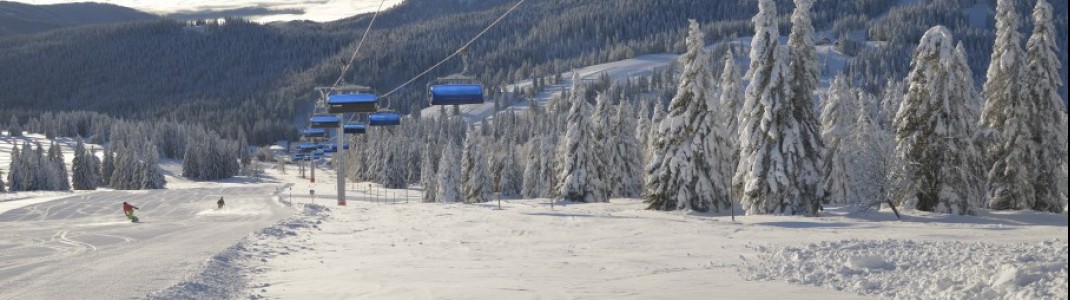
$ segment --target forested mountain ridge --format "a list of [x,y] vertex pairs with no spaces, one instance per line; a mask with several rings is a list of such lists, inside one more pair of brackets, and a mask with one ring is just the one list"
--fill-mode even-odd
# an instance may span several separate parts
[[[313,87],[328,84],[336,79],[340,60],[348,58],[371,16],[367,14],[329,23],[292,22],[261,25],[238,20],[193,26],[188,23],[168,20],[99,25],[58,30],[42,34],[0,38],[0,97],[0,116],[20,115],[23,119],[40,111],[92,110],[135,119],[166,119],[205,124],[232,138],[242,128],[257,145],[292,136],[295,121],[307,116]],[[536,76],[555,74],[577,67],[628,58],[644,53],[683,52],[687,18],[698,19],[710,43],[734,36],[749,36],[753,30],[750,19],[758,9],[752,1],[654,0],[603,1],[529,1],[471,47],[473,61],[469,72],[493,87]],[[381,14],[346,80],[387,92],[449,54],[507,9],[514,1],[409,0]],[[969,42],[966,49],[982,54],[970,55],[980,65],[986,65],[994,28],[972,26],[965,6],[995,7],[986,0],[942,0],[912,4],[884,0],[842,1],[821,0],[815,4],[814,24],[818,31],[828,35],[863,41],[944,23]],[[890,78],[900,78],[910,51],[913,36],[871,53],[859,53],[851,68],[858,78],[875,87]],[[403,112],[427,105],[422,95],[427,79],[460,71],[460,60],[448,63],[382,103]],[[792,1],[779,0],[780,24],[786,28]],[[1066,16],[1066,2],[1055,2],[1057,15]],[[1065,17],[1059,19],[1062,41],[1066,42]],[[1021,1],[1024,13],[1031,1]]]
[[0,37],[16,34],[30,34],[67,27],[106,23],[114,23],[155,19],[157,16],[130,8],[104,3],[78,3],[47,5],[32,5],[14,2],[0,1]]

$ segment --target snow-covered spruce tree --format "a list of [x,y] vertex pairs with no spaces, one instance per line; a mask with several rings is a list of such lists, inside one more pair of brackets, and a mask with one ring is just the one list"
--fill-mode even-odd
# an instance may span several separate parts
[[740,117],[740,163],[733,181],[736,191],[740,191],[742,206],[749,215],[771,214],[816,216],[822,198],[821,179],[816,163],[819,149],[815,146],[817,137],[811,134],[807,120],[798,119],[802,109],[809,109],[793,103],[789,50],[779,45],[775,3],[771,0],[760,0],[759,13],[754,19],[756,34],[751,47],[751,65],[747,75],[750,79]]
[[420,183],[424,190],[423,202],[428,203],[436,202],[438,178],[437,176],[438,154],[439,149],[434,141],[427,141],[423,150]]
[[543,179],[541,176],[541,158],[540,154],[541,148],[540,144],[541,137],[537,137],[532,139],[527,143],[526,148],[527,150],[525,167],[523,177],[523,185],[521,195],[525,198],[537,198],[541,195],[540,191],[544,189],[542,185]]
[[964,163],[963,184],[966,188],[968,202],[971,207],[986,207],[985,198],[986,187],[985,172],[985,162],[982,143],[978,137],[978,128],[976,120],[980,120],[980,112],[982,107],[983,97],[976,86],[964,45],[960,41],[956,46],[951,66],[952,80],[956,83],[949,94],[957,102],[965,103],[964,113],[966,122],[961,124],[962,128],[970,134],[964,137],[963,142],[962,160]]
[[796,7],[791,18],[793,28],[788,41],[791,69],[789,75],[792,92],[790,96],[794,123],[789,125],[791,131],[785,131],[795,135],[795,149],[787,152],[795,156],[794,167],[798,175],[792,179],[804,197],[816,196],[819,203],[825,201],[826,194],[820,175],[821,156],[824,147],[821,137],[821,124],[817,117],[814,93],[820,85],[820,74],[819,63],[815,45],[814,30],[811,19],[811,13],[814,0],[795,0]]
[[556,172],[557,168],[556,151],[558,143],[557,135],[546,134],[542,136],[540,149],[541,153],[540,165],[540,177],[542,181],[539,192],[541,198],[548,198],[553,197],[556,193],[557,178],[558,174]]
[[826,147],[822,157],[823,161],[822,168],[825,188],[828,194],[826,199],[827,203],[844,204],[852,200],[854,196],[848,175],[848,168],[846,150],[842,146],[844,140],[848,138],[859,117],[855,113],[860,113],[860,109],[865,109],[859,102],[846,77],[841,74],[835,78],[829,90],[827,99],[823,102],[821,119],[822,125],[822,139]]
[[10,159],[7,177],[7,181],[10,187],[9,190],[13,192],[23,190],[24,184],[22,180],[21,159],[21,151],[17,143],[13,143],[10,155]]
[[[404,160],[404,155],[399,151],[384,151],[383,166],[381,170],[380,182],[384,188],[393,189],[401,189],[406,187],[406,172],[405,174],[406,163]],[[392,142],[388,144],[392,146],[389,149],[401,149],[400,144],[402,143]]]
[[[895,148],[893,135],[888,131],[881,129],[879,124],[870,115],[865,113],[867,103],[863,102],[855,108],[858,112],[849,135],[839,143],[839,150],[845,158],[847,167],[847,184],[851,189],[853,197],[848,204],[868,209],[884,203],[892,187],[887,177],[890,171]],[[867,96],[859,96],[860,99]]]
[[650,125],[648,129],[647,138],[644,146],[643,144],[645,156],[644,165],[649,165],[653,160],[655,144],[660,137],[657,136],[658,132],[663,120],[665,119],[666,112],[664,106],[660,100],[658,100],[654,107]]
[[650,128],[653,126],[649,117],[649,106],[644,103],[640,103],[641,107],[638,116],[637,124],[635,130],[640,154],[640,161],[643,166],[650,161],[650,154],[648,151],[648,140],[650,137]]
[[7,191],[3,177],[4,174],[1,170],[0,173],[0,193],[8,192]]
[[608,201],[603,184],[595,173],[599,168],[598,155],[593,152],[595,148],[592,142],[591,124],[589,117],[591,110],[590,105],[584,97],[585,91],[578,87],[572,91],[571,106],[567,118],[567,131],[561,144],[558,156],[557,197],[566,201],[593,203]]
[[632,110],[622,103],[618,107],[608,132],[606,145],[612,149],[606,154],[611,156],[607,161],[607,170],[608,182],[613,183],[610,189],[610,197],[639,198],[643,183],[642,173],[643,169],[639,144],[632,131],[636,127],[633,120],[635,119],[631,114]]
[[1025,54],[1021,46],[1021,36],[1018,31],[1019,17],[1011,0],[999,0],[997,5],[996,20],[996,39],[984,89],[985,104],[981,113],[980,123],[987,156],[987,201],[990,208],[999,210],[1012,209],[1028,209],[1033,207],[1036,194],[1032,189],[1038,162],[1033,154],[1037,152],[1037,146],[1034,142],[1031,123],[1033,120],[1035,108],[1029,101],[1023,101],[1023,86]]
[[440,203],[454,203],[462,201],[460,190],[461,168],[458,162],[462,159],[457,147],[453,142],[447,141],[446,146],[439,161],[437,190],[436,201]]
[[889,80],[885,86],[881,98],[881,108],[876,121],[882,130],[890,132],[894,132],[894,118],[897,113],[905,95],[904,90],[905,88],[902,82]]
[[148,143],[142,154],[143,159],[140,163],[142,173],[140,177],[140,189],[144,190],[159,189],[166,189],[166,181],[159,166],[159,153],[154,143]]
[[518,153],[510,146],[502,147],[501,153],[504,153],[500,160],[501,168],[499,171],[500,181],[500,192],[502,197],[513,197],[520,196],[523,182],[523,170],[517,159]]
[[52,175],[52,166],[45,155],[45,151],[43,147],[39,142],[35,142],[33,151],[28,155],[33,159],[23,161],[28,163],[23,166],[32,173],[34,177],[33,183],[30,190],[36,191],[51,190],[54,183]]
[[[18,117],[13,115],[10,120],[7,128],[9,137],[22,137],[23,130],[18,121]],[[12,191],[16,191],[13,188]]]
[[903,208],[954,214],[972,214],[974,209],[968,197],[977,193],[971,190],[976,188],[971,166],[978,155],[972,139],[974,133],[969,89],[956,73],[960,72],[950,31],[941,25],[927,31],[920,42],[911,63],[913,68],[906,81],[909,89],[896,117],[896,167],[894,174],[898,190],[893,193],[894,200]]
[[115,155],[113,146],[109,146],[103,150],[104,154],[103,160],[101,164],[101,170],[100,185],[110,187],[111,183],[110,181],[112,176],[114,172],[115,164]]
[[720,116],[725,128],[725,134],[730,137],[730,144],[733,155],[732,161],[730,161],[731,168],[731,172],[734,172],[739,159],[738,157],[739,147],[738,132],[739,124],[738,117],[744,101],[743,96],[743,85],[742,74],[739,72],[734,55],[729,51],[726,55],[724,60],[725,66],[720,78],[720,86],[722,90],[720,94],[720,105],[718,106],[721,112]]
[[71,190],[70,177],[66,166],[65,159],[62,153],[60,145],[54,142],[52,142],[49,147],[47,159],[48,163],[49,178],[50,185],[47,190],[58,191],[67,191]]
[[1040,211],[1059,212],[1064,211],[1066,204],[1065,189],[1060,192],[1060,187],[1065,187],[1067,183],[1066,171],[1067,161],[1067,130],[1066,108],[1058,90],[1063,83],[1060,76],[1062,67],[1057,54],[1059,54],[1057,32],[1052,20],[1052,6],[1045,0],[1039,0],[1033,14],[1035,27],[1027,44],[1026,88],[1024,94],[1025,102],[1031,103],[1035,108],[1036,114],[1029,118],[1034,136],[1033,141],[1037,147],[1034,184],[1035,202],[1031,207],[1023,207]]
[[485,202],[489,199],[484,198],[483,183],[484,177],[488,176],[484,163],[484,158],[480,148],[479,142],[480,138],[478,134],[470,132],[465,140],[462,154],[461,167],[461,184],[463,197],[465,203],[480,203]]
[[687,41],[688,51],[680,57],[680,61],[684,68],[677,90],[676,96],[672,100],[668,117],[663,121],[656,135],[658,137],[653,154],[653,159],[646,169],[647,203],[649,209],[662,210],[692,210],[702,212],[722,209],[730,204],[721,202],[727,198],[728,190],[719,188],[710,177],[717,173],[712,165],[715,156],[711,153],[713,149],[706,139],[710,139],[716,130],[707,105],[711,100],[710,86],[712,78],[704,48],[705,44],[703,35],[696,21],[690,20],[690,31]]
[[92,171],[90,168],[89,156],[81,138],[79,138],[76,143],[72,165],[72,185],[74,190],[95,190],[96,186],[94,185]]
[[611,152],[613,145],[609,143],[609,133],[612,120],[614,113],[610,104],[611,100],[609,95],[604,92],[599,92],[596,98],[596,102],[595,109],[591,117],[591,127],[589,139],[590,139],[592,158],[596,168],[587,175],[592,176],[598,181],[602,183],[601,188],[604,190],[599,193],[606,195],[607,202],[610,194],[618,188],[617,183],[611,182],[610,177],[614,174],[610,174],[610,169],[608,162],[609,157],[604,156]]

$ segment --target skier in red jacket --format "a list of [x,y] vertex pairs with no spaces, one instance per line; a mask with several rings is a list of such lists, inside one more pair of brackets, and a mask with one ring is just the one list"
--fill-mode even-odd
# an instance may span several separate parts
[[133,205],[126,202],[123,202],[123,210],[125,215],[133,222],[137,222],[138,218],[134,215],[134,210],[139,208]]

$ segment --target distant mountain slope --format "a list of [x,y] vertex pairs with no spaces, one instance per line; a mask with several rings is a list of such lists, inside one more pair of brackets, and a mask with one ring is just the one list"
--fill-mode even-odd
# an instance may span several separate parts
[[130,8],[102,3],[79,3],[48,5],[32,5],[14,2],[0,1],[0,37],[15,34],[29,34],[52,30],[66,27],[106,23],[112,23],[155,19],[157,16]]

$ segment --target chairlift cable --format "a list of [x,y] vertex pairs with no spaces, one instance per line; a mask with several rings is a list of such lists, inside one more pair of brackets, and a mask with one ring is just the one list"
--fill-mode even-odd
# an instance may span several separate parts
[[482,31],[450,55],[416,76],[397,87],[389,92],[379,97],[382,98],[386,98],[401,89],[412,83],[463,52],[476,41],[502,21],[506,17],[527,0],[519,0],[516,4],[509,9]]

